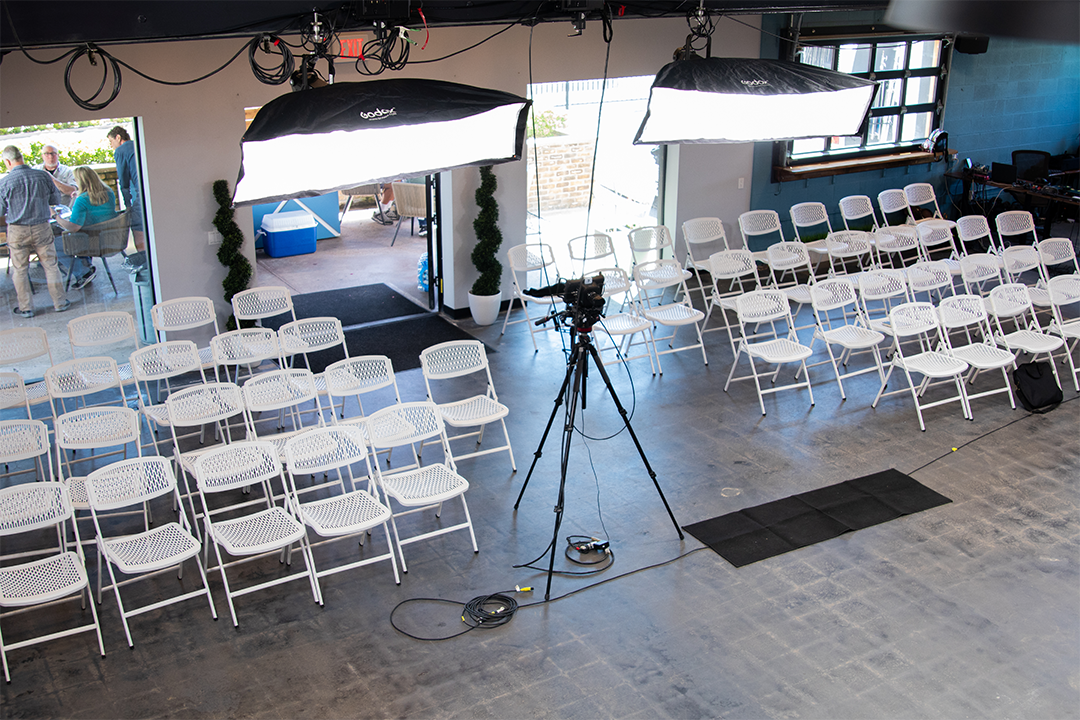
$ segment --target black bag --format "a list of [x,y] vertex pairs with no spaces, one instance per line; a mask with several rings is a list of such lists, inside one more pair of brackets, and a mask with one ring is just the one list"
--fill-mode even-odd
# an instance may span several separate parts
[[1031,413],[1046,413],[1057,407],[1063,400],[1063,394],[1061,389],[1058,385],[1049,363],[1045,361],[1039,361],[1020,364],[1012,373],[1016,391],[1016,396],[1022,406]]

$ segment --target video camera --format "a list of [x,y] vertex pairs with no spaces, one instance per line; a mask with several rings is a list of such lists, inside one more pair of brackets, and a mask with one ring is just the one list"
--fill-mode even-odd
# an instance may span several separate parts
[[583,332],[589,332],[602,315],[606,300],[603,296],[604,276],[598,273],[594,276],[559,282],[543,288],[524,290],[525,294],[535,297],[561,296],[566,308],[555,316],[566,322],[571,322],[575,328]]

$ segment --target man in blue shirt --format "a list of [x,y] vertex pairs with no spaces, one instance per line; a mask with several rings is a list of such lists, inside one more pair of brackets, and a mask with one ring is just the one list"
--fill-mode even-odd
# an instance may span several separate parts
[[49,174],[26,166],[20,150],[14,146],[6,146],[0,154],[8,171],[0,180],[0,214],[6,215],[7,228],[6,234],[18,304],[12,311],[25,318],[33,317],[33,298],[28,278],[29,256],[36,253],[45,271],[55,311],[64,312],[70,305],[63,288],[63,281],[57,263],[53,233],[49,223],[53,206],[61,202],[61,195]]

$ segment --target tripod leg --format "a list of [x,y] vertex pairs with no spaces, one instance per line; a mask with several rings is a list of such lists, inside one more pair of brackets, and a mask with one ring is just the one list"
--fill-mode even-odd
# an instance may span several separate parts
[[514,509],[517,510],[536,465],[542,454],[542,450],[551,429],[555,420],[574,373],[575,367],[575,363],[572,362],[568,364],[564,381],[556,398],[553,410],[550,416],[537,448],[534,452],[534,457],[518,497],[514,505]]
[[584,370],[587,364],[585,354],[578,349],[574,356],[575,360],[568,369],[567,379],[573,378],[574,382],[571,387],[571,394],[567,408],[567,416],[563,431],[564,435],[560,467],[560,479],[557,503],[554,509],[555,515],[555,521],[552,540],[550,547],[550,555],[545,594],[545,600],[549,600],[555,560],[558,546],[557,542],[564,509],[566,480],[569,463],[570,437],[573,431],[576,415],[577,403],[584,376]]
[[596,349],[593,345],[589,344],[588,348],[591,356],[611,396],[628,432],[649,475],[678,534],[680,540],[684,539],[684,535],[668,503],[659,483],[655,472],[651,467],[643,449],[629,420],[628,413],[622,405],[618,397]]

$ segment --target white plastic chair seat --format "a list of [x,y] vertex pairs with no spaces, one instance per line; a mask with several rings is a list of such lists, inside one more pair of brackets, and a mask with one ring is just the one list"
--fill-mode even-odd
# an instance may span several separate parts
[[1048,329],[1049,331],[1063,336],[1069,338],[1080,338],[1080,319],[1059,324],[1056,322],[1051,323]]
[[1028,287],[1028,295],[1032,304],[1037,307],[1051,307],[1051,302],[1049,292],[1045,287],[1035,286],[1037,287]]
[[942,378],[953,377],[966,371],[968,367],[966,362],[937,351],[927,351],[911,356],[894,356],[893,361],[894,365],[923,375],[930,378]]
[[747,343],[743,346],[748,354],[772,364],[802,361],[812,355],[812,350],[806,346],[786,338],[777,338],[772,340],[759,343]]
[[208,368],[213,367],[214,364],[213,349],[208,346],[203,348],[199,348],[198,351],[199,358],[204,368]]
[[452,427],[469,427],[496,421],[507,416],[509,412],[508,407],[486,396],[475,396],[464,400],[443,404],[437,404],[445,422]]
[[951,258],[947,258],[942,260],[948,267],[951,275],[958,276],[962,274],[960,262],[959,260]]
[[142,409],[143,414],[154,423],[161,427],[167,427],[170,425],[168,408],[164,403],[155,405],[145,406]]
[[1014,362],[1016,358],[1014,354],[1006,350],[992,346],[986,343],[973,343],[968,345],[953,348],[951,354],[955,357],[980,370],[985,370],[1006,367]]
[[642,313],[648,320],[668,326],[678,326],[692,324],[703,320],[705,316],[701,311],[681,303],[674,303],[653,308],[645,308]]
[[784,294],[792,301],[802,305],[810,304],[812,302],[810,285],[801,284],[783,289]]
[[282,508],[276,506],[266,510],[239,518],[212,521],[210,533],[213,539],[232,555],[250,555],[268,552],[300,540],[304,535],[305,531],[302,525]]
[[389,521],[391,514],[389,509],[364,490],[358,490],[339,496],[300,504],[300,514],[306,524],[322,537],[330,537],[353,534]]
[[669,264],[663,264],[650,267],[638,272],[643,281],[641,287],[644,291],[669,287],[680,279],[684,281],[692,277],[692,273],[688,270]]
[[830,344],[836,344],[848,349],[866,349],[877,345],[883,341],[885,336],[882,332],[859,326],[849,324],[844,326],[822,332],[821,330],[815,332],[815,336]]
[[459,475],[444,464],[440,463],[396,474],[383,478],[382,484],[387,494],[401,504],[407,507],[432,505],[461,495],[468,490],[469,484],[467,480]]
[[88,581],[84,566],[75,552],[65,552],[60,554],[27,563],[0,568],[0,607],[20,607],[40,604],[71,595],[87,587]]
[[609,333],[613,335],[627,335],[647,330],[652,324],[643,317],[639,315],[631,313],[619,313],[604,317],[603,328]]
[[122,572],[126,574],[144,573],[177,565],[189,558],[197,556],[201,548],[200,542],[177,523],[173,522],[138,534],[115,538],[99,539],[99,546],[104,555]]
[[997,337],[999,344],[1003,344],[1010,350],[1020,350],[1032,354],[1042,354],[1056,351],[1063,345],[1064,341],[1061,337],[1054,336],[1030,330],[1023,329]]

